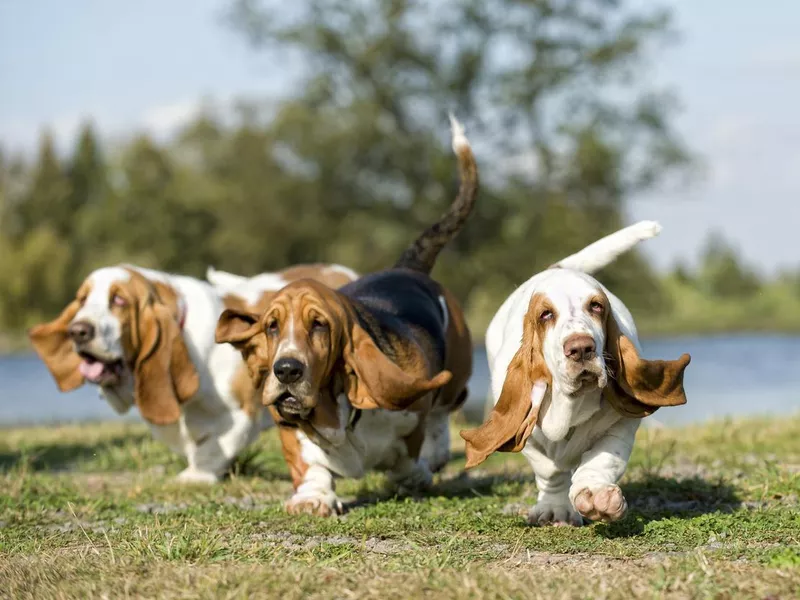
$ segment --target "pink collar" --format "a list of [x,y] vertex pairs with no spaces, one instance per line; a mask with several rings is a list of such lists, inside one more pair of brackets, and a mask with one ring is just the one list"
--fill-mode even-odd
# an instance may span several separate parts
[[182,307],[179,319],[179,329],[183,331],[186,320],[188,309],[188,304],[184,301],[182,303]]

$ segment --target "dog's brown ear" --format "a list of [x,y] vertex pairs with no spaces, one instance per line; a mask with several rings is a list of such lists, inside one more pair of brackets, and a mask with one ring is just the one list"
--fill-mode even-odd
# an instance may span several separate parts
[[217,323],[215,334],[215,339],[217,343],[230,343],[236,345],[247,341],[259,332],[258,322],[261,315],[243,309],[226,308],[220,316]]
[[545,364],[541,349],[524,342],[509,364],[501,394],[486,422],[478,428],[470,430],[463,430],[459,433],[466,443],[465,449],[467,459],[465,468],[471,468],[483,463],[494,451],[509,452],[518,452],[523,449],[537,422],[541,404],[551,379],[550,373]]
[[139,308],[138,325],[140,348],[134,363],[135,382],[134,387],[134,398],[143,418],[152,424],[163,425],[175,423],[180,417],[180,405],[196,394],[199,388],[199,376],[190,358],[189,353],[174,315],[164,305],[157,303],[148,303]]
[[55,320],[32,327],[28,332],[28,336],[35,350],[47,367],[61,391],[65,392],[73,390],[81,386],[84,382],[84,377],[79,373],[80,358],[76,352],[68,335],[68,327],[80,308],[78,301],[74,299]]
[[386,356],[378,347],[367,332],[358,325],[352,325],[349,342],[345,344],[344,354],[345,370],[345,389],[351,404],[360,409],[382,408],[392,410],[403,410],[408,408],[418,399],[427,393],[446,385],[452,377],[451,372],[444,370],[428,380],[424,372],[424,366],[421,362],[415,372],[407,372]]
[[608,317],[606,332],[606,347],[607,365],[609,369],[609,382],[604,391],[604,395],[613,408],[626,417],[641,418],[654,413],[658,408],[685,404],[684,372],[691,359],[689,354],[683,354],[678,360],[646,360],[640,357],[636,348],[630,339],[623,335],[612,312]]

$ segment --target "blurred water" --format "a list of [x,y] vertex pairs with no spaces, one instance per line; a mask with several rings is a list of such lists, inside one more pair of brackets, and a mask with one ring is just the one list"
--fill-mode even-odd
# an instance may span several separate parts
[[[688,352],[693,356],[685,378],[688,402],[685,406],[659,410],[651,419],[666,425],[678,425],[731,416],[796,414],[800,408],[800,336],[739,335],[735,336],[644,340],[645,355],[649,358],[677,358],[682,352]],[[47,370],[35,355],[0,356],[0,425],[100,420],[139,419],[135,410],[121,418],[100,398],[92,387],[86,386],[68,394],[59,393]],[[470,384],[471,395],[466,407],[467,417],[482,420],[485,399],[489,388],[489,375],[485,352],[482,347],[475,352],[474,376]]]

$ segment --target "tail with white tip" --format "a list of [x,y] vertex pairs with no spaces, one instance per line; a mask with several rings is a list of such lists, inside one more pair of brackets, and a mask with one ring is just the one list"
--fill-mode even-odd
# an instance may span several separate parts
[[447,212],[435,223],[426,229],[403,254],[395,265],[396,268],[407,268],[426,273],[430,273],[441,250],[460,231],[473,209],[478,189],[478,170],[470,144],[465,135],[463,126],[450,114],[452,133],[452,147],[457,156],[461,182],[458,194]]
[[215,269],[211,266],[208,266],[206,274],[206,279],[210,284],[219,289],[234,289],[246,282],[249,279],[246,277]]
[[578,252],[563,259],[551,266],[551,268],[563,268],[575,270],[591,274],[605,267],[643,241],[655,237],[660,233],[662,228],[660,224],[654,221],[641,221],[633,225],[629,226],[596,241]]

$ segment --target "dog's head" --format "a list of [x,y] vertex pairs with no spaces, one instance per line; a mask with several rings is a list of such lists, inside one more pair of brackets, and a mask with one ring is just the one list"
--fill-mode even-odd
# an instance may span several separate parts
[[412,352],[403,357],[403,368],[382,351],[360,323],[347,297],[314,280],[304,279],[292,283],[281,289],[261,315],[233,309],[226,310],[219,319],[216,335],[217,342],[232,344],[240,350],[257,385],[261,387],[262,404],[274,407],[284,420],[293,421],[314,419],[327,421],[330,428],[338,418],[337,396],[344,393],[354,407],[361,409],[384,408],[394,410],[405,409],[421,396],[447,383],[452,375],[445,370],[430,379],[426,362]]
[[520,451],[537,423],[540,406],[549,386],[567,396],[576,396],[599,388],[608,402],[624,416],[638,418],[652,414],[658,407],[678,405],[686,402],[682,375],[691,358],[686,353],[676,361],[648,360],[641,358],[633,342],[623,334],[611,303],[603,287],[592,276],[566,269],[553,269],[532,296],[524,319],[522,344],[509,365],[501,394],[487,422],[476,430],[461,432],[467,443],[470,467],[478,464],[494,451]]
[[28,333],[35,350],[45,363],[62,391],[70,391],[87,382],[101,386],[113,392],[126,385],[132,386],[134,400],[145,419],[154,424],[164,424],[176,422],[180,414],[179,404],[194,396],[199,386],[199,379],[182,336],[180,321],[184,308],[178,294],[166,283],[150,280],[133,268],[112,267],[96,270],[81,285],[75,297],[54,321],[33,327]]

